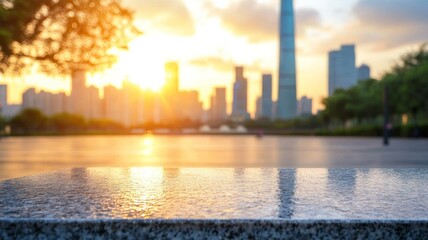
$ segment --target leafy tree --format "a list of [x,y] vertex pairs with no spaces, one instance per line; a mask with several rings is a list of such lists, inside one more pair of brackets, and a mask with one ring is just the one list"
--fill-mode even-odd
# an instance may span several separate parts
[[45,129],[47,125],[47,118],[37,109],[25,109],[19,114],[13,118],[10,121],[13,133],[14,132],[20,132],[28,134],[29,133],[36,133],[45,130]]
[[37,63],[43,72],[55,75],[68,75],[74,70],[84,67],[93,71],[102,70],[112,65],[117,59],[113,49],[125,49],[128,44],[139,32],[133,24],[133,14],[128,10],[122,7],[118,0],[0,0],[0,72],[16,74],[21,72]]
[[336,91],[333,95],[323,100],[325,108],[320,117],[328,122],[334,119],[339,119],[344,122],[350,119],[355,119],[359,120],[366,119],[372,119],[382,114],[383,110],[383,103],[382,99],[384,87],[388,89],[389,106],[391,113],[395,115],[408,114],[413,115],[415,119],[418,114],[424,114],[428,117],[428,51],[425,44],[417,51],[411,52],[403,56],[400,62],[384,75],[380,81],[372,79],[361,81],[355,86],[346,90],[340,89]]
[[84,129],[86,125],[86,121],[85,120],[82,116],[65,113],[60,113],[62,114],[57,114],[51,117],[50,118],[50,124],[55,130],[60,132],[73,131],[83,130]]
[[111,120],[105,119],[93,119],[88,121],[87,127],[89,130],[100,131],[122,131],[126,129],[122,124],[115,122]]
[[327,98],[323,99],[323,102],[322,102],[325,106],[326,110],[326,114],[328,114],[330,119],[338,119],[342,121],[344,123],[348,120],[352,118],[354,115],[353,110],[349,105],[353,100],[352,96],[350,96],[349,91],[342,89],[337,89],[333,95]]
[[6,125],[6,121],[0,114],[0,133],[3,131]]

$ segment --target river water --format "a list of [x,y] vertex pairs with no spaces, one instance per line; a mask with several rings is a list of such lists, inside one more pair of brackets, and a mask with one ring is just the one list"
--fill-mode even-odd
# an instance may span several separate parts
[[13,137],[0,139],[0,180],[14,178],[54,170],[67,169],[77,167],[163,167],[179,168],[183,167],[192,168],[196,167],[241,168],[301,168],[305,167],[318,168],[343,167],[353,168],[392,167],[428,167],[428,140],[393,139],[389,147],[382,146],[382,140],[377,138],[332,138],[310,137],[284,137],[268,136],[261,139],[251,136],[170,136],[135,135],[131,136],[77,136],[55,137]]

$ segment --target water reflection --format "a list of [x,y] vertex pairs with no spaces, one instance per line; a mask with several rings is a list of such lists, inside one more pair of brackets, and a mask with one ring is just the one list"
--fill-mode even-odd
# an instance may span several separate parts
[[355,192],[356,186],[356,182],[357,170],[355,169],[329,169],[328,172],[328,186],[330,191],[333,192],[337,192],[339,196],[340,195],[351,195]]
[[278,217],[281,218],[289,219],[293,216],[294,210],[294,202],[296,187],[296,169],[278,169],[278,198],[279,204],[278,202],[279,212]]
[[376,169],[368,171],[364,169],[291,169],[227,168],[223,169],[205,168],[79,168],[51,173],[37,177],[30,177],[0,182],[0,217],[81,218],[97,219],[102,218],[218,218],[222,219],[239,218],[328,219],[346,218],[351,219],[371,218],[376,219],[425,219],[428,214],[428,190],[425,185],[428,180],[428,169]]
[[195,167],[260,168],[337,167],[415,167],[428,166],[428,140],[412,140],[396,139],[388,148],[384,148],[377,139],[352,138],[276,137],[266,136],[261,142],[252,136],[156,136],[146,135],[144,136],[101,136],[59,137],[5,138],[0,143],[0,180],[34,174],[39,172],[77,167],[146,167],[150,166],[161,167]]

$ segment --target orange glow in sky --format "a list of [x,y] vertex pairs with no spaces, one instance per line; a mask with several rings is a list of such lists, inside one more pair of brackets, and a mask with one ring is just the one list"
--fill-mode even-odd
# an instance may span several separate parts
[[[110,84],[120,86],[122,81],[127,79],[146,89],[159,90],[163,84],[165,79],[164,64],[175,60],[179,65],[180,77],[179,90],[198,90],[205,108],[209,108],[209,99],[214,87],[227,87],[227,98],[229,109],[232,102],[232,85],[234,81],[234,66],[240,65],[245,67],[245,75],[249,82],[249,111],[254,115],[256,98],[261,95],[261,77],[263,73],[273,73],[273,98],[277,97],[278,48],[277,25],[279,0],[236,0],[232,1],[220,0],[124,0],[125,5],[135,11],[136,25],[145,33],[130,43],[129,51],[120,53],[118,63],[104,72],[88,75],[88,84],[100,87]],[[366,0],[323,0],[317,1],[301,0],[295,2],[297,29],[296,35],[297,53],[297,89],[298,97],[306,95],[314,99],[314,111],[322,107],[320,102],[327,94],[327,54],[329,50],[338,48],[341,44],[356,43],[357,65],[364,63],[371,65],[373,77],[380,77],[402,54],[419,46],[427,36],[417,39],[402,39],[398,42],[391,42],[398,36],[413,36],[410,31],[422,32],[416,28],[403,28],[392,22],[388,28],[381,24],[389,24],[358,12],[361,6],[375,8]],[[21,93],[29,87],[56,92],[61,91],[69,92],[70,86],[69,77],[53,78],[38,74],[34,74],[12,79],[0,78],[0,82],[6,82],[10,85],[9,100],[12,104],[21,102]],[[382,8],[384,20],[393,9],[386,0],[376,0]],[[400,10],[405,11],[412,6],[413,2],[402,6]]]

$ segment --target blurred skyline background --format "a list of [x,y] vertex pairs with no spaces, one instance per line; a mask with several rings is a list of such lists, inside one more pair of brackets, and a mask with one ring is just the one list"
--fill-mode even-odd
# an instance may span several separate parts
[[[214,86],[227,87],[227,105],[231,107],[232,97],[232,85],[235,80],[234,73],[236,65],[245,66],[248,83],[248,102],[249,112],[254,116],[256,106],[256,98],[261,94],[261,74],[266,73],[273,74],[273,98],[277,99],[278,63],[278,32],[279,0],[208,1],[176,0],[124,0],[125,5],[136,12],[135,22],[144,33],[130,44],[129,51],[119,53],[119,62],[110,69],[101,73],[88,75],[88,84],[100,87],[112,84],[119,87],[126,78],[144,88],[159,90],[165,79],[164,63],[175,60],[180,66],[180,90],[197,90],[205,108],[209,108],[209,102]],[[328,51],[339,48],[343,44],[356,44],[356,61],[357,67],[363,63],[370,65],[373,77],[378,78],[397,61],[397,57],[417,47],[428,38],[428,32],[426,28],[428,3],[421,0],[400,1],[396,0],[387,0],[317,1],[297,0],[295,4],[296,21],[297,93],[298,98],[306,95],[312,98],[315,111],[321,107],[320,100],[328,95]],[[7,83],[9,87],[9,103],[20,103],[23,91],[30,87],[34,87],[39,90],[70,93],[70,77],[49,77],[41,74],[29,73],[15,78],[1,78],[0,83]]]

